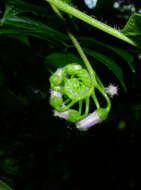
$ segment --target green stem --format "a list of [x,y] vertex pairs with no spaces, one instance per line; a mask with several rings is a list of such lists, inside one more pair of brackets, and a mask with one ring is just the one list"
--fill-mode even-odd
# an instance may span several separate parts
[[100,105],[97,99],[95,92],[95,89],[92,95],[92,97],[97,109],[100,108]]
[[91,77],[92,83],[93,81],[96,85],[96,79],[94,69],[92,68],[90,63],[82,48],[77,40],[72,33],[68,32],[68,35],[72,41],[73,44],[77,50],[83,61]]
[[62,112],[66,111],[67,110],[75,104],[76,102],[74,99],[73,101],[64,107],[60,107],[56,108],[57,111]]
[[106,108],[108,112],[110,111],[111,107],[111,103],[110,99],[103,89],[102,88],[98,86],[97,88],[101,93],[106,100],[107,102],[107,107]]
[[88,115],[89,111],[89,102],[90,100],[88,96],[85,100],[86,102],[85,116],[86,115]]
[[[68,28],[67,23],[66,23],[64,18],[60,11],[59,11],[57,7],[55,7],[50,1],[49,5],[50,4],[54,12],[58,15],[61,20],[63,20],[67,33],[72,42],[74,46],[77,50],[83,61],[86,67],[89,72],[91,77],[92,83],[95,83],[96,85],[96,76],[95,78],[96,73],[95,73],[93,68],[92,68],[90,63],[82,48],[77,40],[74,35],[70,32]],[[57,0],[59,1],[61,0]]]
[[[75,37],[69,30],[66,23],[64,18],[60,11],[58,9],[59,7],[55,6],[57,5],[52,3],[54,2],[56,2],[56,0],[49,0],[45,0],[49,2],[51,6],[54,11],[63,21],[65,25],[67,33],[73,44],[76,49],[81,57],[91,77],[92,82],[102,94],[105,98],[107,102],[107,109],[108,113],[111,107],[111,103],[109,98],[105,92],[103,91],[104,87],[102,83],[96,74],[83,50],[79,43]],[[100,105],[95,94],[94,88],[91,88],[89,96],[87,95],[86,98],[86,107],[85,111],[84,116],[88,114],[89,110],[89,97],[92,94],[92,97],[95,103],[97,108],[100,108]],[[67,105],[63,108],[58,108],[58,111],[64,111],[68,109],[79,100],[74,100],[76,101],[73,101],[69,104]],[[79,111],[81,114],[82,108],[82,99],[79,103]],[[61,0],[57,0],[57,3],[60,2],[61,2]],[[98,82],[100,85],[100,86],[96,83]],[[79,12],[81,13],[80,10]],[[72,8],[71,6],[70,8]],[[68,11],[67,13],[69,13]],[[91,93],[93,92],[93,94]]]
[[96,19],[91,17],[84,13],[69,5],[61,0],[44,0],[50,3],[55,6],[62,11],[67,13],[87,23],[107,33],[111,35],[128,43],[132,45],[137,46],[133,41],[118,30],[106,24],[101,22]]
[[96,78],[97,82],[101,88],[105,88],[102,82],[96,73]]
[[81,99],[79,102],[79,113],[81,114],[82,113],[82,109],[83,101]]
[[65,21],[64,17],[63,16],[57,8],[51,3],[49,3],[53,10],[59,17],[61,19],[64,21]]
[[64,105],[67,105],[70,101],[70,99],[68,99],[64,101]]

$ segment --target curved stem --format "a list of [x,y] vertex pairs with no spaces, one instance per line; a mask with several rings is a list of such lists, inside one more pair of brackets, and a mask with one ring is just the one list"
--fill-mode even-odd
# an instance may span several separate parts
[[58,9],[62,10],[62,11],[74,16],[79,19],[99,29],[111,35],[128,43],[134,46],[137,46],[137,44],[133,42],[133,41],[118,30],[106,24],[101,22],[96,19],[91,17],[84,13],[69,5],[61,0],[44,0],[46,1],[57,7]]
[[[65,25],[67,33],[72,42],[74,46],[77,50],[83,61],[86,67],[89,72],[91,77],[92,83],[96,84],[97,83],[96,80],[96,76],[95,78],[96,73],[95,73],[93,68],[92,68],[90,63],[86,55],[83,50],[78,41],[75,37],[69,30],[66,22],[65,21],[64,17],[63,16],[60,11],[59,11],[57,7],[56,8],[52,2],[49,2],[49,3],[51,6],[53,10],[59,17],[60,18],[62,19]],[[57,0],[59,1],[61,0]]]
[[79,103],[79,112],[81,116],[82,110],[83,100],[80,100]]
[[96,79],[98,84],[103,88],[105,88],[102,82],[96,73]]
[[92,68],[88,59],[79,43],[75,37],[72,33],[68,32],[68,36],[69,36],[78,52],[82,59],[87,69],[88,70],[91,77],[93,83],[94,82],[96,85],[96,81],[94,69]]
[[64,107],[60,107],[56,109],[57,111],[62,112],[66,111],[67,110],[77,102],[73,100],[73,101]]
[[85,114],[83,115],[87,115],[89,112],[89,102],[90,100],[88,96],[85,100],[86,101]]
[[[60,11],[57,9],[59,8],[62,10],[61,8],[57,6],[59,4],[57,3],[62,3],[62,6],[67,6],[69,5],[62,2],[60,1],[62,0],[45,0],[49,2],[52,7],[54,11],[63,21],[65,25],[67,33],[73,44],[76,49],[81,57],[90,75],[92,82],[97,89],[99,90],[106,100],[107,102],[107,109],[108,113],[111,107],[111,102],[109,98],[105,92],[104,91],[104,86],[98,77],[93,69],[82,48],[79,43],[75,37],[69,30],[66,23],[64,18]],[[85,111],[84,116],[88,114],[89,110],[89,99],[91,95],[95,103],[97,108],[100,108],[100,105],[94,92],[94,88],[92,87],[89,94],[86,97],[86,107]],[[75,99],[77,100],[74,100],[69,104],[66,106],[62,108],[58,108],[58,111],[63,112],[61,111],[65,111],[68,109],[78,101],[80,99]],[[79,112],[83,111],[82,110],[82,102],[79,102]],[[85,16],[89,18],[89,16],[84,14],[81,12],[77,10],[79,14],[80,12],[80,16],[85,15]],[[68,7],[71,9],[72,9],[76,10],[70,6]],[[98,22],[100,22],[95,19],[94,19],[96,23]],[[64,11],[67,12],[69,14],[70,12],[68,11]],[[109,28],[113,29],[112,27]],[[105,25],[102,23],[101,23],[101,24]],[[92,17],[91,19],[93,19]],[[109,27],[108,25],[107,27]],[[98,84],[99,82],[99,86]],[[66,8],[67,10],[67,7]]]
[[98,86],[97,88],[101,93],[106,100],[107,102],[107,107],[106,108],[108,112],[110,111],[111,107],[111,103],[110,99],[103,89],[102,88]]
[[92,95],[93,100],[98,110],[99,107],[100,109],[100,105],[95,94],[95,90]]
[[66,99],[68,100],[65,100],[63,104],[66,105],[70,102],[70,99]]

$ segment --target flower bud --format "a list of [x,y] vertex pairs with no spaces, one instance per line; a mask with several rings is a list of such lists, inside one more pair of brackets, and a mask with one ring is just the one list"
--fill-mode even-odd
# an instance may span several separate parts
[[68,65],[64,67],[64,71],[68,73],[70,75],[74,74],[74,72],[75,72],[82,69],[82,66],[78,64],[68,64]]
[[68,114],[70,110],[69,109],[63,112],[59,112],[55,110],[54,111],[54,116],[65,119],[67,120],[68,116]]
[[73,109],[69,109],[63,112],[59,112],[55,110],[54,112],[54,116],[56,116],[60,118],[66,119],[66,120],[71,122],[75,122],[80,119],[80,113],[77,111]]
[[50,90],[51,98],[56,97],[62,97],[62,94],[61,93],[54,90]]
[[90,75],[89,74],[85,69],[82,69],[78,71],[77,74],[78,78],[82,81],[85,86],[90,87],[91,87],[92,84],[91,83]]
[[108,113],[106,109],[102,108],[100,108],[98,109],[94,112],[89,115],[83,119],[80,120],[76,122],[76,128],[80,130],[81,131],[86,131],[93,126],[100,123],[107,118]]
[[76,122],[76,128],[80,130],[81,131],[86,131],[91,127],[94,125],[95,125],[101,122],[99,115],[98,116],[97,112],[94,112],[92,113],[83,119],[80,120]]
[[57,71],[52,75],[51,75],[50,79],[49,79],[52,86],[59,86],[62,82],[62,69],[60,68],[61,69],[57,69]]
[[79,112],[75,110],[71,109],[68,114],[68,116],[67,120],[71,122],[75,122],[79,120],[81,116]]
[[63,103],[62,94],[59,92],[52,90],[49,92],[51,93],[50,100],[50,105],[51,105],[55,108],[56,108],[62,105]]

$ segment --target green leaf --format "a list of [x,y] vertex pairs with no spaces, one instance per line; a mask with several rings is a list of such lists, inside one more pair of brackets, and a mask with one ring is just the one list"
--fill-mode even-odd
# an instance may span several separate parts
[[7,35],[12,34],[18,34],[18,36],[21,32],[18,30],[12,29],[8,29],[10,28],[5,29],[1,28],[3,29],[0,29],[0,34],[7,34],[5,35],[9,34]]
[[131,36],[135,36],[139,35],[140,37],[141,33],[141,14],[135,13],[132,15],[131,15],[127,23],[121,31],[122,32],[126,35]]
[[47,8],[39,5],[38,6],[30,3],[28,2],[26,2],[22,0],[11,0],[13,1],[9,0],[0,0],[7,5],[13,5],[17,7],[17,6],[21,8],[21,10],[33,12],[37,11],[41,12],[46,11]]
[[133,73],[137,72],[135,71],[135,67],[133,63],[134,59],[134,57],[127,51],[121,48],[107,44],[101,42],[89,37],[81,37],[79,38],[82,43],[85,44],[86,47],[86,44],[94,49],[94,48],[97,49],[104,51],[105,50],[109,50],[113,52],[117,55],[121,57],[128,63],[129,67]]
[[132,15],[131,15],[127,23],[121,31],[123,33],[127,36],[131,38],[133,40],[141,47],[141,14],[135,13]]
[[[130,53],[123,49],[117,47],[111,46],[108,48],[114,51],[114,52],[120,56],[128,63],[129,67],[134,74],[136,72],[134,64],[133,65],[134,58]],[[108,44],[107,46],[109,46]]]
[[80,60],[82,59],[78,57],[73,54],[69,53],[59,53],[55,52],[57,53],[53,53],[46,57],[44,62],[47,66],[47,69],[52,72],[56,70],[57,68],[65,66],[67,64],[74,63],[83,64],[82,60]]
[[27,46],[30,46],[30,43],[28,37],[23,35],[17,35],[14,37],[12,37],[16,39],[22,43]]
[[1,180],[0,181],[0,190],[11,190],[13,189]]
[[71,0],[62,0],[65,2],[69,4],[73,1]]
[[[50,39],[54,41],[58,41],[60,42],[64,41],[68,39],[67,35],[64,34],[46,25],[39,21],[33,20],[33,19],[22,16],[19,16],[16,14],[20,13],[11,6],[7,6],[3,18],[0,20],[2,27],[3,25],[10,26],[17,28],[17,30],[22,30],[23,34],[25,31],[25,34],[35,36],[42,39]],[[1,31],[0,33],[2,33]]]
[[122,69],[118,66],[114,60],[98,52],[94,51],[90,49],[84,49],[87,54],[93,57],[102,63],[110,69],[115,75],[120,82],[125,91],[127,90],[124,82],[123,73]]
[[139,53],[138,56],[139,59],[141,59],[141,53]]

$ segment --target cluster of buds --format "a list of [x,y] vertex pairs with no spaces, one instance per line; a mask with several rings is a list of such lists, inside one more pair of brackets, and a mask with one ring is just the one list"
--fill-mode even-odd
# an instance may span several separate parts
[[[108,86],[110,87],[104,88],[102,83],[100,82],[92,81],[90,75],[86,69],[82,68],[83,67],[77,64],[70,64],[62,68],[57,69],[55,73],[51,75],[50,80],[51,87],[50,94],[50,104],[54,109],[54,116],[65,119],[67,121],[75,123],[77,129],[81,131],[86,131],[92,127],[93,126],[100,123],[106,119],[108,115],[110,108],[110,100],[108,96],[112,97],[117,94],[117,87],[112,84]],[[99,103],[95,94],[95,88],[97,88],[104,97],[108,103],[107,107],[105,108],[101,108]],[[91,113],[89,113],[90,96],[92,98],[96,106],[96,109]],[[84,110],[84,107],[82,105],[85,101],[85,112],[82,111],[82,106]],[[78,110],[73,106],[76,104],[80,105],[79,106]]]

